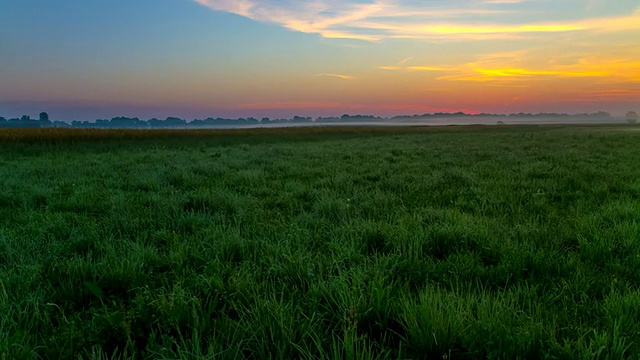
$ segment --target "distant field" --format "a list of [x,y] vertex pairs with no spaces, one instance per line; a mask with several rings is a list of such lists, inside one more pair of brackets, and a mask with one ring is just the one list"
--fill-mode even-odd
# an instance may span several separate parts
[[417,128],[331,128],[167,131],[81,130],[56,129],[0,130],[0,359],[42,358],[301,359],[540,359],[640,359],[640,133],[630,126],[514,126]]

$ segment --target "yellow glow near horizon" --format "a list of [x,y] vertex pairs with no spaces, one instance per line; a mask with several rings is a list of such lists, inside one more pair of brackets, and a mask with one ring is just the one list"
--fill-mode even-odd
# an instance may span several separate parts
[[515,68],[493,69],[479,69],[481,68],[473,70],[488,77],[515,77],[539,75],[549,75],[561,77],[603,77],[610,76],[611,72],[597,71],[583,71],[579,72],[559,71],[532,70]]
[[[259,116],[290,111],[299,115],[337,112],[422,111],[440,109],[497,112],[516,110],[539,111],[595,109],[616,112],[640,107],[640,6],[637,0],[564,0],[560,1],[506,0],[425,1],[405,0],[356,0],[332,1],[294,0],[213,0],[173,1],[149,4],[119,0],[119,6],[132,11],[121,12],[96,4],[62,9],[49,2],[37,2],[43,13],[54,14],[57,22],[42,22],[33,27],[24,27],[37,0],[24,0],[8,6],[23,15],[8,18],[0,59],[0,109],[10,102],[14,108],[36,108],[42,104],[78,104],[79,109],[103,109],[120,104],[123,109],[136,108],[149,112],[157,106],[176,116],[193,108],[208,115],[235,114]],[[173,27],[142,19],[152,9],[182,25]],[[107,19],[120,18],[126,26],[114,27]],[[33,56],[35,50],[56,56]],[[121,42],[123,31],[133,35]],[[94,14],[110,12],[104,19]],[[53,25],[66,22],[69,28]]]

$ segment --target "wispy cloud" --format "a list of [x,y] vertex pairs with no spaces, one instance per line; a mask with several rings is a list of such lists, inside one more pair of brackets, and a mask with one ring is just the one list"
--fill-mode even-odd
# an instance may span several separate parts
[[[435,64],[407,65],[399,63],[395,65],[379,66],[380,70],[406,71],[410,72],[420,71],[433,73],[434,79],[438,81],[455,82],[472,82],[483,83],[493,86],[527,86],[527,82],[548,79],[590,79],[595,84],[623,84],[640,83],[640,51],[629,48],[627,56],[610,55],[605,52],[596,54],[584,53],[569,54],[573,61],[562,61],[565,54],[558,54],[559,62],[553,56],[549,56],[548,49],[531,49],[518,51],[493,53],[476,55],[474,61],[464,63],[443,65]],[[618,53],[617,49],[612,53]]]
[[422,66],[410,66],[405,69],[407,69],[411,71],[426,71],[439,72],[454,71],[457,69],[449,67],[428,66],[420,65]]
[[519,4],[527,1],[529,0],[486,0],[485,3],[488,4]]
[[470,0],[447,5],[434,5],[430,3],[399,0],[376,0],[367,2],[327,0],[313,1],[307,0],[194,0],[199,3],[212,9],[237,14],[258,21],[274,23],[295,31],[318,34],[327,38],[342,38],[374,41],[391,38],[443,39],[496,39],[526,35],[583,31],[619,31],[640,29],[640,15],[635,5],[629,8],[628,14],[590,18],[549,21],[526,21],[522,19],[544,18],[546,13],[528,13],[518,5],[533,0]]
[[320,74],[316,74],[316,76],[329,77],[337,78],[345,80],[351,80],[355,79],[355,77],[348,75],[339,74],[327,73],[324,73]]
[[407,57],[398,62],[396,65],[393,65],[379,66],[379,69],[383,70],[394,71],[405,70],[409,67],[404,64],[406,64],[414,59],[414,57]]
[[640,62],[630,58],[614,58],[603,56],[581,58],[577,63],[568,65],[557,65],[549,64],[545,66],[540,65],[529,67],[512,65],[518,61],[497,62],[484,59],[459,66],[452,74],[442,75],[436,80],[457,81],[486,82],[506,81],[511,84],[543,79],[558,78],[587,78],[600,83],[617,83],[638,82],[640,78]]

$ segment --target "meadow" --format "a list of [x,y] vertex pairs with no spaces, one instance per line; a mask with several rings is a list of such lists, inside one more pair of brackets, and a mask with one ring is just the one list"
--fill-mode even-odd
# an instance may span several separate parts
[[207,131],[39,129],[0,130],[0,359],[118,358],[217,359],[639,359],[640,353],[640,131],[624,131],[632,126],[471,126],[424,128],[325,128]]

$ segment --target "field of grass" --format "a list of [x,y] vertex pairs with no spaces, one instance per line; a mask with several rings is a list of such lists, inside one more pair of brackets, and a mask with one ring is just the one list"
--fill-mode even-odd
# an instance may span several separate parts
[[209,132],[195,131],[0,130],[0,359],[43,358],[300,359],[639,359],[640,353],[640,133],[593,127],[508,127],[292,129]]

